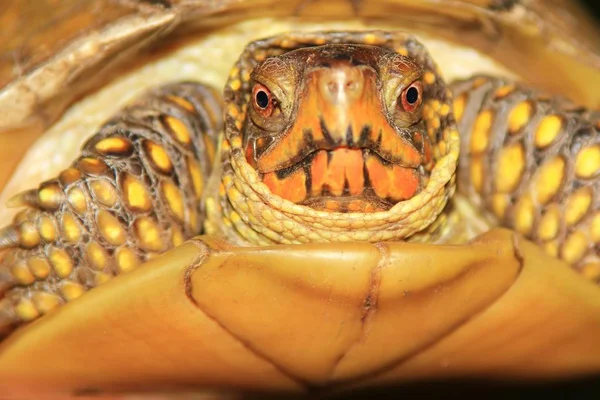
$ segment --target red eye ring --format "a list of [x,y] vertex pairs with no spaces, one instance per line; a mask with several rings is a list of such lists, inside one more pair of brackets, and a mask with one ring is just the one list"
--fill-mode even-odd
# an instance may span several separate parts
[[405,89],[403,91],[400,96],[400,105],[403,110],[407,112],[412,112],[419,107],[422,101],[422,83],[419,81],[415,81]]
[[273,113],[274,107],[274,103],[272,95],[269,89],[265,86],[259,83],[256,83],[253,88],[252,92],[253,104],[254,110],[264,117],[269,117]]

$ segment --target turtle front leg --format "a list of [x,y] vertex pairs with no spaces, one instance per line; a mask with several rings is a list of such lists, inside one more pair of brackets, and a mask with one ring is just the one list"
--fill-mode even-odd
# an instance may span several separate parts
[[462,140],[459,179],[459,190],[475,204],[491,212],[501,225],[510,227],[538,243],[546,252],[567,262],[592,280],[600,280],[600,114],[575,105],[563,99],[545,96],[522,85],[491,77],[476,77],[471,79],[453,84],[455,114]]
[[18,194],[9,202],[9,206],[26,206],[0,234],[0,249],[6,249],[0,256],[0,293],[5,292],[0,304],[0,333],[19,323],[32,320],[65,302],[78,297],[85,291],[110,279],[181,243],[186,239],[201,232],[204,217],[202,194],[215,157],[217,137],[222,128],[221,98],[216,91],[197,83],[182,82],[167,85],[150,91],[111,119],[85,143],[78,159],[55,179],[42,183],[38,188]]

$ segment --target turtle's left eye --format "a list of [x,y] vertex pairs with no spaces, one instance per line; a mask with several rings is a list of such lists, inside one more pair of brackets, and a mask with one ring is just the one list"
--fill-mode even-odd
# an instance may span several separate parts
[[253,88],[252,94],[253,100],[253,104],[254,108],[260,115],[264,117],[268,117],[272,114],[275,107],[275,102],[273,97],[269,89],[265,86],[259,83],[256,83]]
[[400,96],[399,104],[402,109],[407,112],[413,112],[421,104],[422,100],[422,85],[420,81],[415,81],[405,89],[403,91]]

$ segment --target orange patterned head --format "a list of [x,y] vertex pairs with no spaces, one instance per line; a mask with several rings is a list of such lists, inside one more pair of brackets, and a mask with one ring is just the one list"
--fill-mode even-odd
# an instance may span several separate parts
[[384,48],[366,45],[340,45],[332,44],[300,49],[267,59],[254,69],[251,79],[251,96],[243,136],[246,159],[258,172],[260,177],[273,193],[295,203],[321,210],[348,212],[372,212],[390,209],[397,202],[409,199],[418,194],[427,182],[432,162],[432,146],[423,121],[423,68],[411,59]]

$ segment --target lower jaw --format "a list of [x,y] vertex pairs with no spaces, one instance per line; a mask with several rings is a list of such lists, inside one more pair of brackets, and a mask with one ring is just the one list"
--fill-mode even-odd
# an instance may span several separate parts
[[332,150],[320,150],[286,171],[262,173],[260,178],[272,193],[294,203],[318,210],[334,212],[360,212],[365,213],[387,211],[397,203],[414,197],[423,186],[425,177],[415,169],[389,163],[370,150],[360,149],[339,148]]
[[300,204],[309,207],[318,211],[341,212],[354,212],[369,213],[389,210],[394,205],[386,200],[368,196],[347,196],[342,197],[330,196],[323,196],[321,197],[308,199]]

